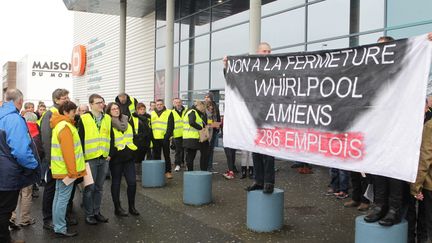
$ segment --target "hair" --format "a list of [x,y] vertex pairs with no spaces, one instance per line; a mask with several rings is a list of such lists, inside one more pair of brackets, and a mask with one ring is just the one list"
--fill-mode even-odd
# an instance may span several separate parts
[[91,94],[89,97],[89,104],[93,104],[94,100],[98,98],[102,99],[103,100],[104,100],[102,96],[98,94],[94,93],[95,94]]
[[32,112],[26,112],[24,115],[25,120],[28,122],[36,122],[37,120],[38,119],[36,114]]
[[30,106],[33,106],[34,109],[34,106],[35,108],[34,103],[30,102],[26,102],[24,105],[24,109],[26,109]]
[[204,105],[202,106],[206,107],[205,102],[200,100],[195,100],[194,103],[195,107],[198,105]]
[[257,49],[260,49],[261,46],[267,46],[271,51],[271,47],[269,43],[265,42],[260,42]]
[[[112,116],[111,113],[111,109],[113,105],[114,107],[114,105],[118,107],[120,110],[120,105],[118,103],[114,102],[112,102],[108,103],[108,104],[105,111],[106,113],[107,114],[111,116]],[[119,112],[120,113],[119,116],[120,121],[122,118],[122,114],[123,113]]]
[[5,101],[10,101],[17,102],[22,99],[23,99],[23,95],[21,91],[18,89],[8,89],[6,92],[5,97]]
[[390,42],[395,40],[393,37],[389,36],[382,36],[378,38],[377,42],[383,41],[384,42]]
[[153,101],[150,101],[150,105],[154,103],[155,104],[157,102]]
[[162,102],[164,105],[164,100],[162,99],[157,99],[156,102]]
[[60,105],[58,110],[61,115],[64,115],[65,112],[69,112],[73,110],[75,110],[76,112],[77,106],[74,102],[70,101],[66,101],[61,105]]
[[38,107],[38,108],[43,107],[47,108],[46,107],[46,106],[43,102],[39,102]]
[[52,94],[52,101],[55,103],[56,98],[57,100],[64,96],[68,95],[69,93],[69,91],[65,89],[56,89]]
[[124,92],[122,92],[117,95],[119,96],[126,96],[128,95]]
[[141,102],[139,102],[136,106],[136,108],[137,110],[141,108],[146,108],[145,104]]

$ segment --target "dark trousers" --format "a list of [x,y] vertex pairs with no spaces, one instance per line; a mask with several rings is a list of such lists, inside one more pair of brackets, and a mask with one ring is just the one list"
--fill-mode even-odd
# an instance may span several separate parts
[[52,215],[53,201],[55,193],[56,182],[57,181],[52,178],[51,170],[48,170],[47,175],[47,180],[44,186],[44,187],[42,202],[43,223],[48,223],[52,221]]
[[208,171],[214,170],[213,169],[213,164],[214,148],[215,148],[218,130],[214,129],[213,130],[213,131],[211,139],[209,144],[208,161]]
[[180,138],[174,138],[175,152],[175,165],[179,165],[184,164],[184,154],[183,141],[182,137],[178,137]]
[[234,171],[236,155],[236,149],[225,147],[224,146],[224,150],[227,160],[228,170],[230,171]]
[[165,173],[170,172],[171,172],[171,168],[170,151],[169,141],[165,142],[164,143],[164,139],[156,139],[158,140],[153,140],[153,159],[156,160],[161,160],[161,153],[163,149],[163,151],[165,162]]
[[119,162],[113,161],[110,163],[110,167],[112,179],[111,190],[112,199],[115,207],[120,206],[120,187],[123,174],[127,183],[127,195],[128,199],[129,207],[133,206],[134,208],[135,204],[136,184],[136,180],[135,165],[133,160],[126,162]]
[[252,153],[252,156],[255,173],[255,182],[258,184],[262,185],[265,183],[275,184],[275,168],[274,161],[275,161],[274,157],[262,154],[256,153]]
[[[432,240],[432,191],[428,191],[430,190],[423,189],[422,191],[424,196],[423,203],[424,201],[425,219],[428,239]],[[418,239],[420,238],[418,235]]]
[[[208,165],[208,155],[209,143],[207,142],[202,142],[204,143],[200,143],[200,149],[199,147],[200,155],[200,170],[203,171],[207,171]],[[193,171],[195,157],[198,150],[197,149],[193,149],[187,148],[186,151],[186,160],[188,171]]]
[[352,195],[352,200],[356,202],[367,203],[368,205],[369,201],[369,200],[363,196],[367,188],[368,184],[367,179],[364,177],[362,177],[361,173],[357,172],[351,172]]
[[[417,200],[413,196],[409,195],[408,200],[408,207],[407,212],[406,219],[408,223],[408,243],[415,243],[417,237],[417,242],[422,243],[427,242],[428,235],[427,228],[427,223],[426,219],[427,215],[425,211],[425,206],[426,198],[422,201]],[[426,190],[423,190],[423,195],[427,194]],[[432,203],[430,200],[428,203]]]
[[0,191],[0,199],[1,197],[0,204],[0,242],[4,243],[2,242],[8,243],[11,241],[9,229],[9,221],[12,215],[12,213],[15,209],[17,205],[18,198],[20,190],[15,190],[17,191]]
[[374,199],[376,205],[383,207],[388,207],[400,213],[401,211],[403,200],[404,182],[400,180],[392,178],[382,176],[374,175]]

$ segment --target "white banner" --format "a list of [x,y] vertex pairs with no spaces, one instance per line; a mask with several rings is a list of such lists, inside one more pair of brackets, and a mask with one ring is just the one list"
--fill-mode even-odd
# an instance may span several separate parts
[[264,56],[257,55],[228,57],[226,94],[225,98],[226,106],[224,121],[224,146],[266,154],[295,161],[300,161],[335,168],[381,175],[413,182],[417,174],[419,151],[421,142],[427,82],[431,63],[432,43],[425,36],[351,48],[317,52],[280,54]]

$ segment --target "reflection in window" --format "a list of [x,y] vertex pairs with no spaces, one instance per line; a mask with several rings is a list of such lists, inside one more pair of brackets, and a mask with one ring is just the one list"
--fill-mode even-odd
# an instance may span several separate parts
[[213,61],[211,64],[211,84],[210,88],[213,89],[224,89],[225,87],[225,78],[223,72],[223,64],[222,60],[216,60],[218,61]]
[[165,69],[165,47],[157,49],[156,50],[156,70]]
[[[212,19],[213,24],[212,27],[213,30],[221,29],[222,28],[245,21],[249,21],[249,11],[243,11],[239,13],[229,16],[230,12],[232,11],[230,7],[226,4],[222,4],[212,9],[213,14]],[[231,4],[235,1],[231,1],[231,3],[227,3]]]
[[312,44],[308,45],[308,51],[328,50],[334,49],[345,48],[349,47],[349,38],[343,38],[341,39],[340,39],[329,41]]
[[279,1],[275,1],[262,5],[262,16],[263,16],[287,9],[295,7],[301,5],[305,4],[305,0],[288,0],[290,1],[284,0],[285,1],[280,0]]
[[212,35],[212,59],[220,59],[224,57],[222,56],[229,55],[236,55],[248,53],[249,47],[249,23],[244,24],[220,31],[214,32]]
[[361,32],[370,30],[379,29],[384,27],[384,20],[383,16],[384,10],[384,1],[386,0],[357,0],[360,1],[360,20],[359,18],[360,24],[359,29]]
[[209,87],[209,63],[205,63],[201,64],[198,64],[194,66],[194,76],[193,85],[194,83],[193,89],[195,90],[199,90],[208,89]]
[[350,8],[350,1],[344,0],[329,0],[321,2],[309,6],[308,11],[308,41],[316,40],[349,34]]
[[204,11],[194,15],[185,19],[181,20],[181,40],[185,39],[209,32],[210,28],[209,20],[210,18],[210,11],[208,10],[209,11]]
[[413,23],[421,21],[432,21],[432,17],[431,13],[432,7],[432,0],[418,0],[414,1],[398,0],[391,0],[387,2],[387,21],[388,27],[396,26],[401,25]]
[[[295,44],[304,42],[305,32],[305,8],[300,8],[273,16],[262,19],[261,40],[269,43],[273,48]],[[277,30],[278,34],[275,34],[275,30]]]

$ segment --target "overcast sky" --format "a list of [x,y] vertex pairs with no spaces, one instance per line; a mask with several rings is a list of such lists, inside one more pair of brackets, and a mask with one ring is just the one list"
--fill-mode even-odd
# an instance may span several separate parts
[[71,54],[73,42],[73,12],[68,10],[65,6],[62,0],[0,0],[0,72],[1,74],[3,64],[8,61],[16,61],[28,54],[42,55],[67,56]]

